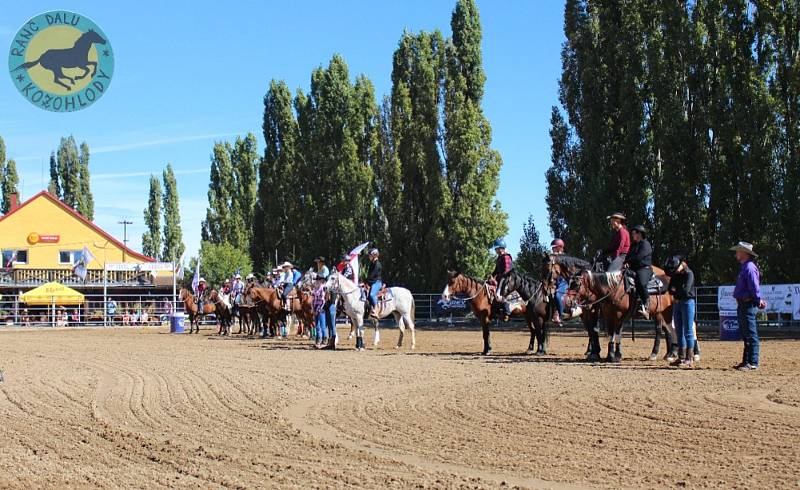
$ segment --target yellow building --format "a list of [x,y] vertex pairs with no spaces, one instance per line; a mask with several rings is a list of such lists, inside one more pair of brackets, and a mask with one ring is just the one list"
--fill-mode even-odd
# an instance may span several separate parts
[[[19,205],[12,195],[12,207],[0,220],[0,249],[2,253],[2,272],[0,276],[0,288],[7,289],[33,286],[53,281],[80,286],[84,288],[104,287],[104,264],[109,263],[139,263],[152,262],[155,260],[130,249],[48,192],[44,190]],[[134,271],[108,271],[107,284],[113,287],[123,286],[141,288],[156,286],[155,276],[151,273]],[[88,265],[87,279],[81,280],[73,272],[73,266],[81,257],[84,246],[96,257]]]

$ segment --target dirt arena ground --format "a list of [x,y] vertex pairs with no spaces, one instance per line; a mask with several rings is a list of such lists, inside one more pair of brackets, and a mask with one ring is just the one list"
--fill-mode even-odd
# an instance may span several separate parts
[[552,357],[538,358],[519,355],[528,343],[524,332],[501,332],[494,335],[495,356],[486,359],[473,354],[481,348],[479,331],[419,331],[417,352],[394,352],[397,330],[385,329],[380,349],[357,354],[346,341],[342,352],[317,352],[300,340],[280,341],[214,337],[209,329],[196,336],[167,334],[166,330],[81,329],[52,331],[0,331],[0,366],[6,377],[0,386],[1,448],[0,487],[232,487],[331,488],[355,486],[373,488],[522,488],[652,487],[796,488],[800,483],[800,341],[770,340],[762,345],[762,371],[742,374],[729,368],[740,356],[740,343],[704,342],[701,368],[688,372],[645,361],[652,339],[624,340],[625,361],[620,365],[579,363],[585,344],[583,337],[557,334],[553,337]]

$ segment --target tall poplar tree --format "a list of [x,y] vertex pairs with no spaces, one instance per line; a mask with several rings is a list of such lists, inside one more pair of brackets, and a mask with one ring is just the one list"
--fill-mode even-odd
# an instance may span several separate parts
[[81,193],[80,168],[78,149],[73,135],[66,138],[62,137],[56,154],[57,158],[57,165],[59,173],[59,181],[61,190],[60,199],[69,206],[77,210],[79,203],[79,197]]
[[295,162],[297,154],[298,128],[292,105],[292,94],[284,81],[272,80],[264,99],[263,133],[265,142],[264,155],[259,164],[257,196],[254,212],[254,235],[251,245],[251,254],[256,270],[264,271],[274,260],[275,251],[280,249],[280,254],[285,256],[290,246],[287,234],[291,233],[293,224],[302,226],[302,222],[292,223],[299,215],[297,206],[299,198],[296,193],[296,177]]
[[148,202],[147,206],[144,210],[144,222],[147,230],[142,237],[143,254],[150,257],[158,257],[161,249],[161,205],[162,195],[161,184],[158,178],[151,174],[149,184],[149,189]]
[[232,245],[248,253],[253,235],[254,215],[257,185],[257,175],[259,159],[256,136],[249,132],[244,138],[237,137],[232,149],[233,178],[234,184],[233,193],[231,200],[230,212],[233,217],[232,232],[230,240]]
[[235,187],[234,183],[233,166],[231,159],[232,149],[229,143],[216,142],[214,145],[212,154],[208,195],[208,206],[205,219],[202,224],[201,232],[202,240],[217,244],[225,242],[231,239],[233,229],[232,220],[233,214],[231,206],[231,202]]
[[80,151],[78,159],[78,188],[77,205],[76,210],[91,222],[94,218],[94,203],[90,185],[90,179],[89,164],[90,154],[88,145],[84,142],[80,146]]
[[52,151],[50,156],[49,163],[49,170],[50,178],[48,187],[48,191],[56,197],[61,198],[62,194],[61,180],[60,177],[61,173],[58,160],[56,156],[56,152]]
[[171,164],[168,164],[162,175],[164,189],[163,194],[163,211],[164,215],[163,236],[163,247],[161,255],[161,260],[167,262],[179,259],[183,253],[185,247],[182,241],[182,233],[180,221],[179,199],[178,195],[177,182]]
[[504,236],[507,232],[506,217],[495,198],[499,185],[499,173],[502,162],[499,153],[491,149],[491,127],[481,108],[485,79],[482,63],[481,41],[482,34],[478,11],[474,0],[459,0],[451,17],[452,39],[447,46],[447,65],[444,88],[445,166],[450,205],[446,219],[448,223],[448,267],[483,277],[490,267],[489,246],[494,239]]

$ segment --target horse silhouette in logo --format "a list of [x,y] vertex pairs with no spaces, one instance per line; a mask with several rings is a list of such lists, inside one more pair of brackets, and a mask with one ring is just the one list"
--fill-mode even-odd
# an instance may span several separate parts
[[[88,59],[89,50],[93,44],[106,44],[106,40],[93,30],[90,29],[79,37],[71,48],[61,49],[50,49],[46,51],[36,60],[24,63],[13,70],[28,69],[38,64],[53,73],[55,83],[71,91],[71,87],[61,81],[66,78],[73,86],[76,80],[80,80],[89,75],[91,66],[91,78],[96,74],[97,63]],[[64,68],[79,68],[83,70],[83,74],[72,78],[63,73]]]

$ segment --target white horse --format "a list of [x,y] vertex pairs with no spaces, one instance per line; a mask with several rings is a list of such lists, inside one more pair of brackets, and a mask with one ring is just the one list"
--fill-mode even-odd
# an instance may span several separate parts
[[[364,331],[364,314],[366,307],[366,300],[362,298],[361,290],[356,284],[334,270],[329,276],[326,287],[342,296],[346,314],[356,329],[358,337],[363,337]],[[415,349],[415,328],[414,317],[415,303],[411,292],[407,289],[400,287],[391,287],[393,307],[380,310],[381,318],[385,318],[392,314],[396,321],[400,332],[396,349],[402,346],[406,326],[410,329],[411,337],[411,350]],[[373,325],[375,330],[374,339],[374,346],[378,345],[380,338],[378,320],[373,319]]]

